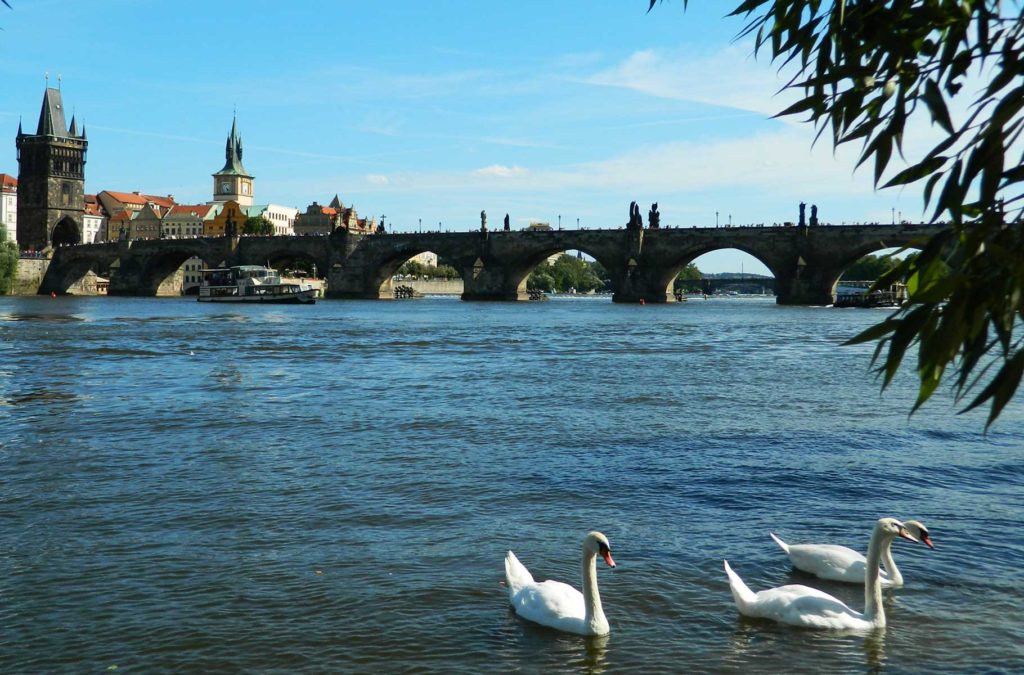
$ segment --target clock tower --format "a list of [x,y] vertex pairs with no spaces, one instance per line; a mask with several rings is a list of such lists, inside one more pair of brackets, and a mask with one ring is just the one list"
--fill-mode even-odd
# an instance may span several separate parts
[[226,143],[226,162],[223,168],[213,175],[214,182],[213,189],[213,202],[220,202],[235,201],[242,207],[253,206],[253,176],[249,175],[242,164],[242,143],[237,130],[236,120],[233,119],[231,131]]

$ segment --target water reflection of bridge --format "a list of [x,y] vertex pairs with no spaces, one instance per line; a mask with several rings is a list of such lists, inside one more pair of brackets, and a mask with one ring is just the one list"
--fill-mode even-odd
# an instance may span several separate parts
[[[177,292],[167,282],[187,259],[198,257],[209,267],[242,264],[274,264],[278,261],[302,259],[326,272],[329,297],[377,299],[393,297],[392,277],[404,262],[425,251],[435,252],[458,271],[464,285],[463,300],[527,300],[526,279],[531,271],[553,254],[569,250],[580,250],[600,263],[608,274],[615,302],[673,302],[673,283],[680,270],[699,256],[718,249],[737,249],[756,257],[772,274],[779,304],[831,304],[835,284],[842,272],[861,257],[885,248],[918,244],[939,230],[937,226],[903,224],[802,227],[572,230],[423,233],[356,235],[340,231],[328,237],[203,237],[192,239],[126,241],[58,248],[39,289],[40,293],[65,292],[90,271],[110,277],[109,294],[150,296]],[[734,286],[744,280],[714,279],[714,287]]]

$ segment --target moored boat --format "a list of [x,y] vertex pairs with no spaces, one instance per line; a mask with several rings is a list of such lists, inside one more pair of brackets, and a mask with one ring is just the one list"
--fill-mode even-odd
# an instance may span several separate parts
[[264,303],[306,304],[315,304],[317,289],[310,283],[284,282],[277,271],[271,268],[257,265],[243,265],[226,268],[202,270],[203,279],[199,289],[198,302],[237,302]]

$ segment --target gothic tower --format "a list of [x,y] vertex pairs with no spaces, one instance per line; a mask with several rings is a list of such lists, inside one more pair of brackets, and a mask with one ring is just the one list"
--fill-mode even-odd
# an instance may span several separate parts
[[225,166],[218,172],[213,175],[214,182],[213,197],[214,202],[236,201],[241,207],[253,206],[253,176],[249,175],[242,164],[242,143],[237,130],[236,120],[233,119],[231,131],[226,143],[225,153],[226,157]]
[[74,117],[69,130],[66,124],[60,89],[46,88],[36,135],[24,134],[20,123],[16,142],[19,162],[17,221],[17,241],[22,250],[43,250],[54,245],[80,243],[85,205],[84,198],[84,169],[88,144],[84,127],[79,134]]

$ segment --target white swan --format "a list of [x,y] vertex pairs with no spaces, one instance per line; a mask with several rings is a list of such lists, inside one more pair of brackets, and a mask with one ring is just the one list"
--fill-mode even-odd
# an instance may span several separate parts
[[[857,551],[844,546],[824,544],[808,544],[788,545],[773,533],[769,533],[771,537],[789,557],[793,567],[823,579],[849,583],[863,584],[865,580],[866,557]],[[882,550],[881,560],[884,570],[880,576],[882,587],[901,587],[904,583],[904,578],[896,565],[891,552],[891,545],[887,544]],[[923,542],[930,548],[934,548],[927,529],[924,524],[914,520],[904,521],[904,526],[913,537]]]
[[590,532],[583,541],[582,554],[582,572],[583,594],[567,584],[551,580],[538,583],[516,557],[512,551],[508,551],[505,560],[505,570],[510,602],[517,614],[526,619],[561,631],[583,635],[605,635],[611,630],[604,614],[597,584],[596,557],[599,553],[610,567],[615,567],[607,538],[601,532]]
[[737,609],[744,616],[768,619],[794,626],[825,629],[868,630],[885,626],[886,621],[882,600],[879,564],[882,548],[897,536],[916,541],[898,520],[891,518],[881,518],[875,525],[868,548],[865,588],[865,608],[863,613],[855,611],[837,599],[819,590],[801,585],[788,585],[753,593],[725,561],[724,566]]

